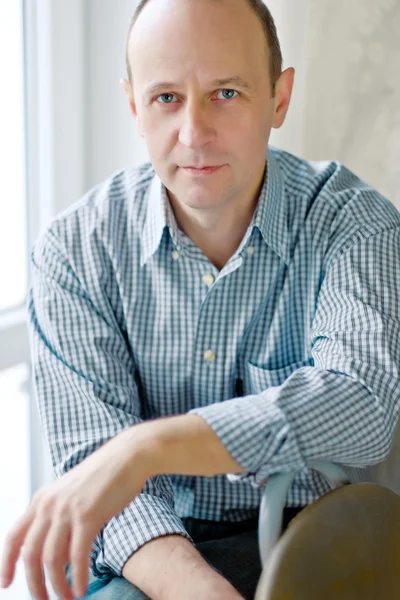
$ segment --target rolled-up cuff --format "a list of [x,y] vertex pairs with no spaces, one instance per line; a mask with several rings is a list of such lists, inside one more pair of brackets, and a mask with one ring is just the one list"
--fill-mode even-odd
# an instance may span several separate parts
[[94,574],[98,577],[106,577],[111,572],[117,576],[122,576],[122,569],[129,558],[142,546],[153,539],[170,534],[179,534],[185,537],[195,545],[193,540],[186,530],[181,519],[176,514],[168,502],[162,498],[145,493],[141,493],[120,513],[110,520],[96,539],[91,557],[91,567]]

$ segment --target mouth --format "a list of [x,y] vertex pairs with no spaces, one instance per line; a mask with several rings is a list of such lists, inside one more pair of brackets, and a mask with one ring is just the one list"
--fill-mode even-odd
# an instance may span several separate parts
[[194,167],[192,166],[182,167],[183,170],[190,174],[195,175],[208,175],[213,173],[219,170],[225,166],[226,165],[221,165],[219,166],[210,166]]

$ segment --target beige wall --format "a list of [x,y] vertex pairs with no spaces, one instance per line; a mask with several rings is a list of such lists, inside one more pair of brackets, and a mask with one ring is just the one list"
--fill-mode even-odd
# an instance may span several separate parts
[[[284,13],[292,10],[293,0],[279,0],[279,9],[276,1],[266,1],[276,16],[284,47],[284,53],[288,59],[298,63],[297,78],[295,93],[300,89],[301,117],[297,113],[296,126],[302,129],[301,156],[316,160],[337,159],[389,198],[400,210],[400,0],[305,0],[299,0],[307,17],[306,47],[296,49],[290,46],[290,26],[296,36],[296,27],[282,17]],[[273,137],[277,144],[291,151],[297,150],[287,130]],[[298,100],[294,94],[293,105]]]

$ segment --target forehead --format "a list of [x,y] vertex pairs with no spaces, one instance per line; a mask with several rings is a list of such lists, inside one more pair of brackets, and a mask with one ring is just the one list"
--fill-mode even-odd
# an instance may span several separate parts
[[223,0],[219,2],[208,0],[168,0],[169,10],[163,12],[162,8],[166,4],[161,0],[152,0],[139,17],[132,31],[128,49],[130,64],[135,84],[143,88],[161,82],[184,82],[195,76],[199,82],[208,85],[213,82],[234,76],[251,85],[264,72],[267,62],[267,45],[262,25],[255,14],[240,0]]

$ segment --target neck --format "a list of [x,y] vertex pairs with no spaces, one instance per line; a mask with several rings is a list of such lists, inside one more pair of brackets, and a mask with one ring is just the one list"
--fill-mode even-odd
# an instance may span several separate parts
[[179,202],[172,194],[168,193],[178,226],[220,271],[239,246],[251,221],[256,207],[263,183],[265,171],[264,167],[252,187],[251,191],[244,197],[239,198],[228,205],[211,209],[205,211],[193,210]]

